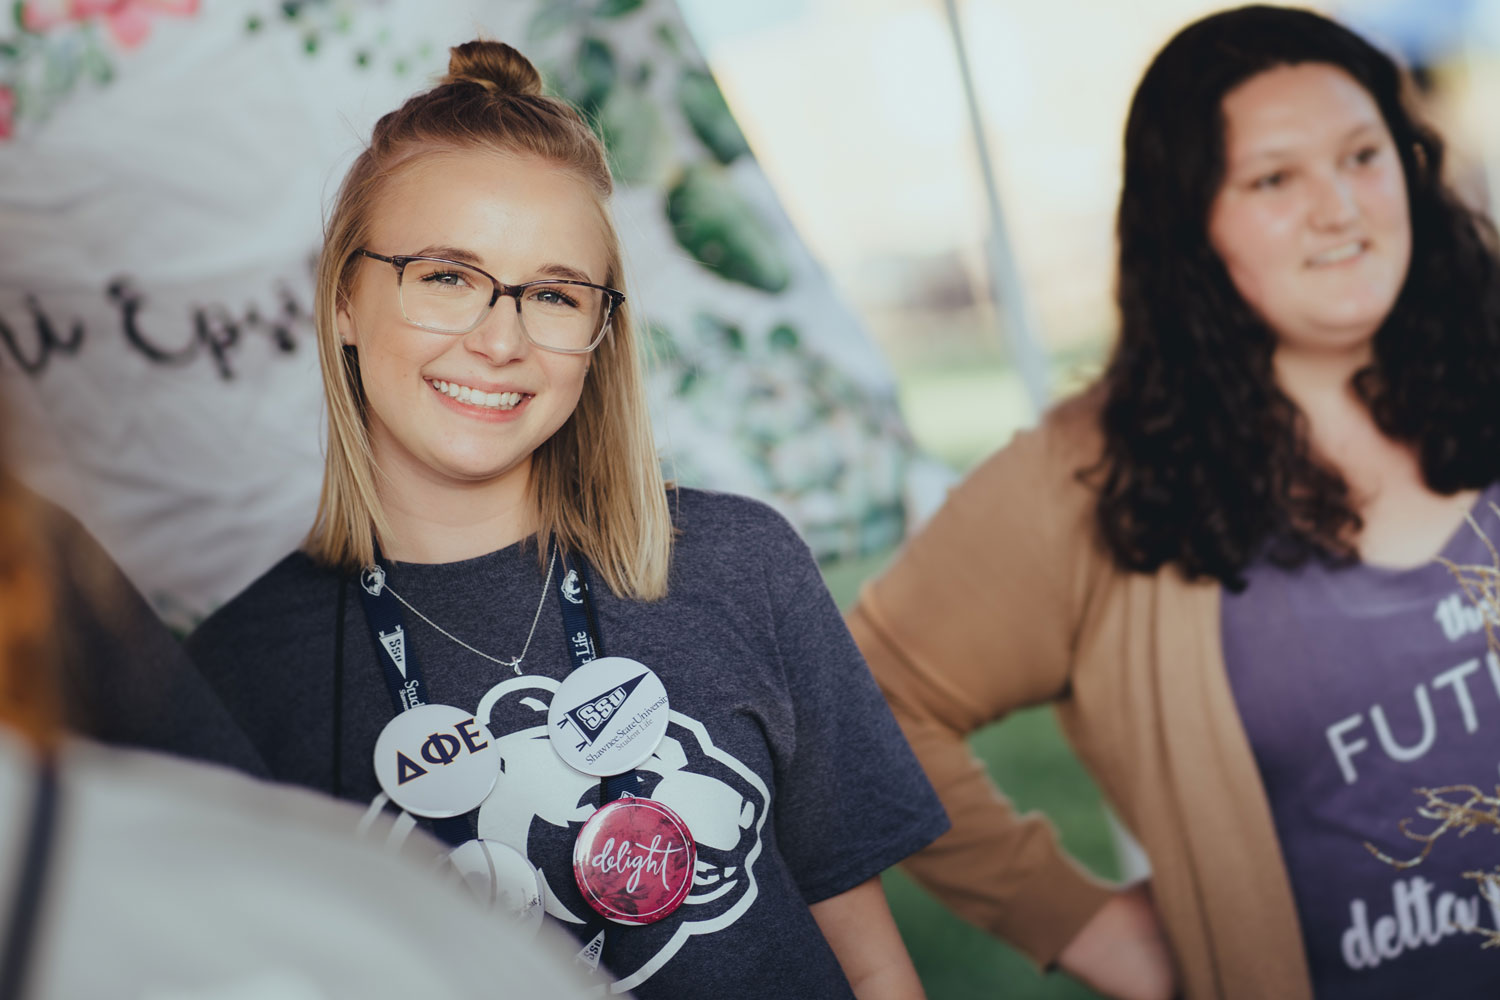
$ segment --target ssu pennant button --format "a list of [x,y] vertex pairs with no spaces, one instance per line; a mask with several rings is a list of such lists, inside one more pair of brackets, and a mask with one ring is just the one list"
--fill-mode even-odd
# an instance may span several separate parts
[[696,862],[696,846],[685,822],[673,810],[654,800],[627,796],[608,803],[593,813],[575,840],[573,863],[576,881],[586,901],[600,914],[617,923],[636,925],[653,923],[668,916],[684,902],[691,888]]
[[469,712],[449,705],[426,704],[404,711],[389,722],[378,737],[374,753],[375,772],[381,787],[396,804],[413,815],[435,818],[458,816],[475,808],[489,795],[499,775],[500,757],[488,729]]
[[550,703],[548,730],[552,747],[567,765],[585,774],[602,777],[626,773],[650,757],[667,731],[671,707],[664,686],[655,673],[638,661],[624,657],[611,656],[596,659],[574,669],[564,680]]

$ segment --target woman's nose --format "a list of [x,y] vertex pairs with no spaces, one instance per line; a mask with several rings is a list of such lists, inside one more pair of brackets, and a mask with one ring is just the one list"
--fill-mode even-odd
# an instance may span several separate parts
[[491,364],[502,365],[518,358],[526,353],[530,345],[521,320],[519,301],[513,297],[502,295],[482,322],[464,337],[465,343],[469,350],[486,358]]
[[1351,183],[1347,178],[1335,174],[1314,179],[1314,199],[1311,211],[1311,222],[1318,229],[1336,230],[1347,227],[1359,218],[1359,208]]

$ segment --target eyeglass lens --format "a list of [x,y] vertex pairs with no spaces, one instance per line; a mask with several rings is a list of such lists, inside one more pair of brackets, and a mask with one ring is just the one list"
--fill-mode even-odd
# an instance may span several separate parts
[[[488,309],[496,287],[486,275],[457,263],[416,259],[407,262],[401,276],[400,292],[403,314],[409,322],[435,332],[462,333],[476,327]],[[521,322],[528,337],[539,346],[567,350],[582,350],[590,347],[605,320],[605,294],[598,289],[575,284],[542,282],[528,285],[519,295]]]

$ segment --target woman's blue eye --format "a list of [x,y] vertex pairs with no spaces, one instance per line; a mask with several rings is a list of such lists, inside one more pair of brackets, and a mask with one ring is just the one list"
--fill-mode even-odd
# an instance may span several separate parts
[[577,301],[558,288],[552,287],[535,289],[531,297],[542,304],[572,307],[577,307]]
[[461,273],[449,271],[450,272],[436,272],[423,276],[422,282],[446,285],[455,287],[468,283]]

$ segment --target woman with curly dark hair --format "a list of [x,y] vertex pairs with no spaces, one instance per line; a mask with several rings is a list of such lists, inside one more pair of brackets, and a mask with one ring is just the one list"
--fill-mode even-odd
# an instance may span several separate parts
[[[1487,650],[1484,623],[1435,556],[1461,563],[1491,559],[1467,515],[1493,530],[1500,483],[1500,270],[1491,224],[1461,205],[1442,178],[1443,143],[1409,108],[1396,64],[1352,32],[1311,12],[1260,6],[1214,14],[1180,31],[1150,65],[1130,105],[1118,222],[1120,338],[1104,377],[980,466],[881,577],[865,589],[850,623],[953,820],[953,829],[907,866],[963,917],[1111,995],[1248,998],[1496,996],[1500,969],[1462,929],[1500,927],[1500,912],[1462,872],[1494,867],[1493,840],[1443,843],[1417,870],[1398,870],[1371,856],[1366,841],[1397,857],[1415,853],[1397,826],[1418,786],[1493,782],[1500,755],[1500,654]],[[1053,703],[1072,743],[1153,863],[1151,882],[1120,890],[1094,882],[1061,853],[1045,819],[1015,816],[963,744],[965,735],[1014,709]]]

